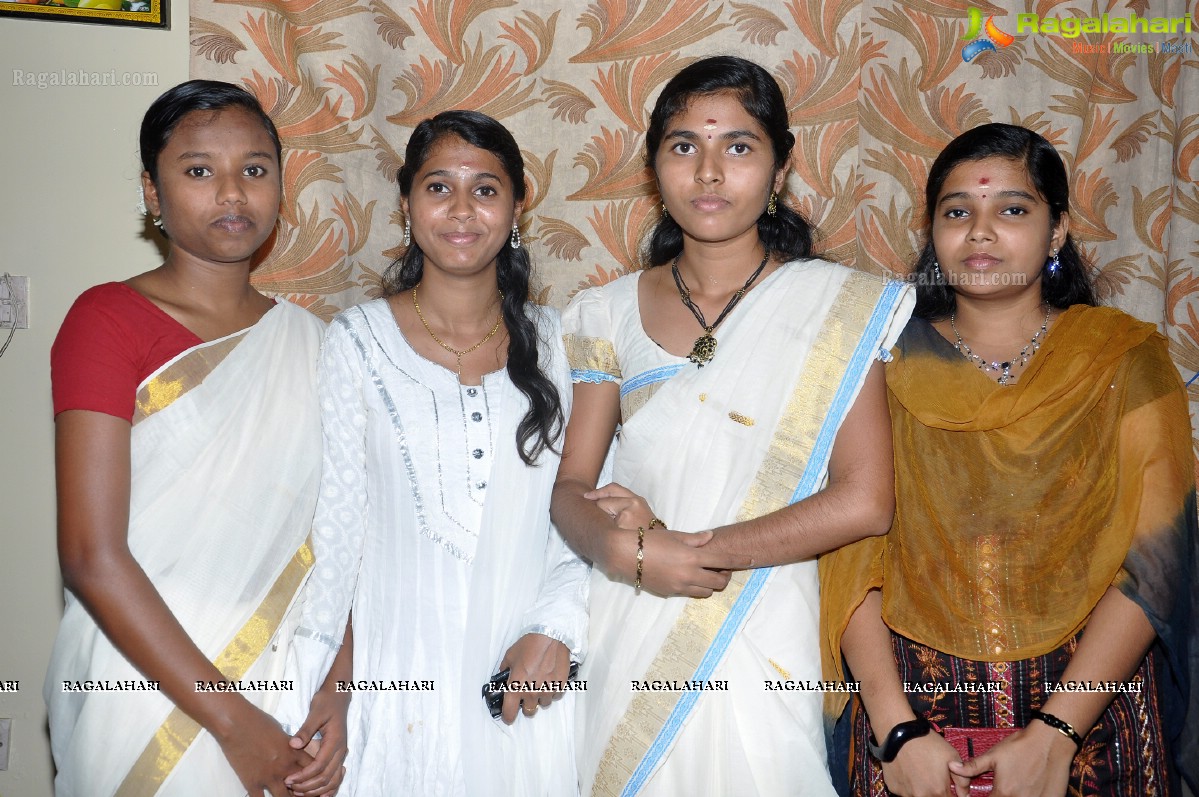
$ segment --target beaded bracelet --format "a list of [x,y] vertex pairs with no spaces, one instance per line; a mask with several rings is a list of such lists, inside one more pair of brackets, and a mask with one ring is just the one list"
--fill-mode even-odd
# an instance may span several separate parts
[[644,553],[644,540],[646,528],[642,527],[638,527],[638,542],[636,558],[637,563],[636,568],[635,591],[640,594],[643,569]]
[[1046,713],[1039,710],[1031,710],[1030,715],[1033,720],[1038,720],[1061,733],[1073,741],[1078,749],[1082,748],[1083,740],[1071,725],[1065,721],[1051,714]]

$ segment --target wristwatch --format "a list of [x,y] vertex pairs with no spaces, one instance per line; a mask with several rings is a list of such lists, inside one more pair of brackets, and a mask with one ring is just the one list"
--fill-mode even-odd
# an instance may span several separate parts
[[925,736],[930,732],[931,726],[927,719],[920,717],[910,721],[899,723],[892,728],[882,745],[877,744],[872,733],[868,740],[869,751],[876,759],[883,763],[889,763],[893,761],[904,744],[911,740]]

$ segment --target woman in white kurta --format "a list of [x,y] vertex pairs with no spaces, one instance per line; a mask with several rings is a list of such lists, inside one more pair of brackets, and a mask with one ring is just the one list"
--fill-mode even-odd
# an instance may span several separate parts
[[[571,795],[577,790],[572,744],[573,695],[550,705],[572,659],[581,661],[586,633],[587,566],[571,553],[549,522],[548,508],[569,397],[569,380],[557,312],[527,304],[528,263],[515,224],[524,195],[523,171],[517,146],[503,126],[481,114],[454,111],[426,120],[414,132],[400,178],[403,211],[410,224],[410,251],[386,277],[389,296],[343,312],[332,324],[322,353],[320,384],[326,453],[313,537],[318,559],[296,663],[301,696],[316,688],[330,666],[352,607],[351,661],[348,770],[344,792],[353,795]],[[493,720],[482,699],[482,686],[499,670],[509,668],[511,684],[533,682],[527,690],[506,694],[503,718]]]

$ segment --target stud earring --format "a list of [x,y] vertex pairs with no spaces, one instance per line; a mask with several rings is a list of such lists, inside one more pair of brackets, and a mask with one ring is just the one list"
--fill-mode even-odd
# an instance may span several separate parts
[[402,242],[404,247],[409,247],[411,244],[411,228],[410,221],[406,217]]
[[510,239],[510,247],[515,250],[520,248],[522,244],[521,236],[517,222],[514,221],[512,227]]
[[766,208],[766,214],[770,217],[775,217],[777,212],[777,201],[778,197],[776,192],[772,192],[768,201]]
[[1055,248],[1052,252],[1049,260],[1046,266],[1047,273],[1050,278],[1056,278],[1060,271],[1060,265],[1059,250]]

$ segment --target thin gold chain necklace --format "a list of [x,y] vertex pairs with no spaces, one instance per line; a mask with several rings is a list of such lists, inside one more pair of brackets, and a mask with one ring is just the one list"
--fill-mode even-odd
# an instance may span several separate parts
[[[412,299],[415,310],[424,327],[433,340],[440,346],[455,356],[457,361],[457,374],[460,382],[462,371],[462,357],[473,352],[481,347],[497,334],[503,320],[502,308],[494,326],[481,340],[468,348],[463,350],[457,350],[447,344],[433,331],[424,317],[417,299],[417,285],[412,288]],[[502,305],[503,297],[502,291],[499,295]]]

